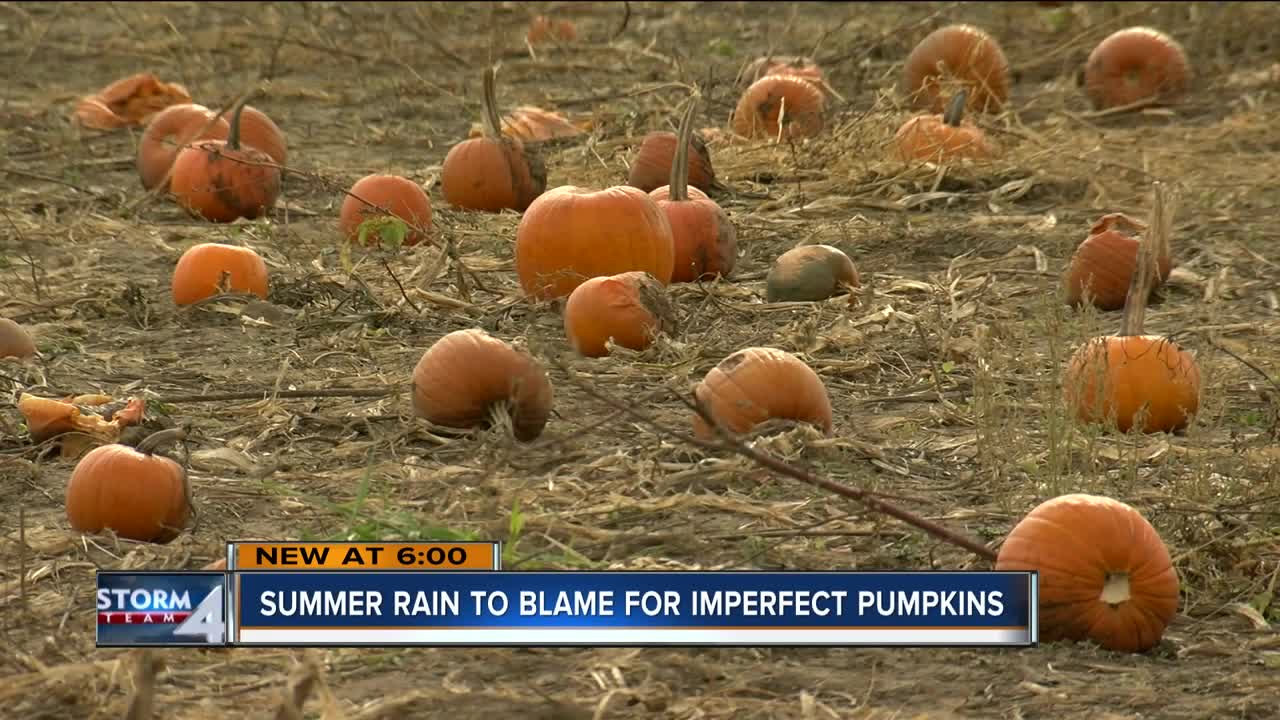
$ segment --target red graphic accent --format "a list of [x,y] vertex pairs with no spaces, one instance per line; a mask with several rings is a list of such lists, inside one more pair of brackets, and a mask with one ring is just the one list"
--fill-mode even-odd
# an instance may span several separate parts
[[191,611],[156,611],[136,612],[115,611],[111,612],[98,612],[98,625],[137,624],[145,625],[150,624],[154,625],[165,624],[179,624],[187,620],[191,616]]

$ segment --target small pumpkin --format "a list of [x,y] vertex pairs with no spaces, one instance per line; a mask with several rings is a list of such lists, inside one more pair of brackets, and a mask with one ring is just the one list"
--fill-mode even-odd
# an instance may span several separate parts
[[139,140],[136,165],[143,187],[149,190],[168,183],[168,174],[180,149],[199,140],[224,140],[229,133],[229,125],[224,119],[216,118],[215,112],[202,105],[189,103],[170,106],[153,116],[146,126]]
[[532,18],[526,34],[526,40],[530,45],[545,43],[553,39],[563,42],[571,42],[577,38],[576,25],[571,21],[563,20],[556,21],[545,15],[539,15]]
[[607,343],[610,339],[617,345],[639,351],[649,347],[658,333],[671,331],[674,326],[674,311],[663,285],[646,272],[634,271],[611,276],[590,278],[575,288],[568,298],[562,315],[566,335],[577,352],[585,357],[603,357],[609,354]]
[[796,139],[817,135],[825,125],[825,97],[820,87],[803,78],[789,75],[769,75],[759,79],[744,91],[733,114],[731,126],[734,133],[745,138]]
[[1102,109],[1127,105],[1151,98],[1164,102],[1170,101],[1186,91],[1191,74],[1191,66],[1181,45],[1165,33],[1146,27],[1132,27],[1117,31],[1100,42],[1091,53],[1085,65],[1084,76],[1085,91],[1095,108]]
[[[678,144],[677,132],[655,131],[645,135],[630,165],[627,184],[651,192],[669,183]],[[703,191],[710,191],[718,187],[708,147],[700,134],[691,133],[686,152],[687,160],[686,184]]]
[[183,253],[175,267],[171,282],[171,288],[174,301],[178,306],[188,305],[222,293],[236,293],[251,294],[266,300],[268,289],[268,271],[264,260],[258,253],[249,248],[216,243],[204,243],[193,246]]
[[963,87],[950,101],[945,112],[941,115],[927,114],[917,115],[907,120],[895,135],[895,146],[898,158],[904,161],[922,160],[940,163],[960,159],[984,159],[994,155],[994,149],[982,130],[963,118],[964,109],[968,93]]
[[546,169],[538,154],[514,137],[503,134],[496,106],[494,71],[490,66],[483,74],[483,108],[486,125],[486,137],[463,140],[449,150],[443,163],[441,185],[445,200],[454,207],[494,212],[507,208],[522,212],[546,189]]
[[690,100],[680,126],[675,157],[670,169],[669,184],[655,189],[649,194],[665,214],[672,229],[674,257],[672,282],[693,282],[703,278],[730,277],[735,265],[737,244],[736,231],[727,214],[715,201],[700,192],[696,197],[690,193],[688,185],[691,143],[687,141],[692,135],[694,111],[697,97]]
[[618,186],[596,191],[570,186],[560,186],[540,195],[525,212],[517,228],[515,254],[515,268],[525,293],[538,301],[566,297],[580,284],[591,277],[608,276],[630,271],[646,271],[664,286],[671,282],[674,265],[674,245],[672,229],[666,215],[646,192],[630,186]]
[[264,152],[278,164],[285,165],[288,158],[287,140],[282,130],[266,113],[250,105],[245,105],[242,110],[241,125],[241,142]]
[[0,318],[0,359],[7,358],[14,358],[23,359],[35,355],[37,348],[29,332],[20,324],[8,318]]
[[1070,494],[1047,500],[1028,513],[1005,538],[994,565],[996,571],[1036,571],[1039,579],[1040,638],[1041,642],[1090,640],[1109,650],[1140,653],[1157,645],[1177,611],[1179,600],[1179,580],[1167,547],[1155,529],[1136,509],[1115,499],[1085,494]]
[[739,86],[753,83],[764,77],[775,75],[787,75],[801,78],[821,86],[825,81],[825,74],[821,67],[811,58],[788,56],[764,56],[756,59],[747,64],[740,73],[737,82]]
[[1145,239],[1140,244],[1137,266],[1130,283],[1120,334],[1092,338],[1074,353],[1064,373],[1063,388],[1065,401],[1082,423],[1114,423],[1122,433],[1137,428],[1142,432],[1175,432],[1185,428],[1198,411],[1201,385],[1200,372],[1194,356],[1166,337],[1143,334],[1143,320],[1152,285],[1157,274],[1156,249],[1166,244],[1160,238],[1170,232],[1174,210],[1162,184],[1156,182],[1152,214]]
[[479,329],[453,331],[437,340],[421,357],[412,373],[412,401],[415,414],[437,425],[463,429],[490,426],[495,407],[504,407],[510,417],[515,439],[526,442],[534,440],[541,434],[550,416],[553,400],[553,388],[545,370],[532,356]]
[[804,245],[789,250],[778,257],[766,276],[766,298],[768,302],[814,302],[828,299],[845,289],[859,287],[860,279],[852,260],[842,251],[829,245]]
[[[744,433],[769,419],[783,419],[809,423],[830,436],[833,426],[831,403],[826,388],[816,373],[795,355],[779,349],[766,347],[750,347],[733,352],[713,368],[695,388],[695,401],[720,425],[731,432]],[[715,437],[715,429],[695,413],[694,422],[695,436],[705,441]]]
[[191,513],[186,474],[182,466],[170,458],[154,454],[160,445],[180,436],[181,430],[164,430],[147,437],[135,448],[117,444],[98,446],[82,457],[73,471],[66,489],[66,513],[72,528],[81,533],[96,533],[109,528],[121,537],[146,542],[165,543],[175,538],[184,528]]
[[[339,216],[339,230],[348,242],[359,240],[360,226],[368,219],[391,215],[405,222],[409,229],[402,244],[406,246],[413,246],[424,240],[433,227],[433,211],[430,199],[422,187],[408,178],[387,174],[370,174],[358,180],[344,197]],[[365,238],[370,245],[378,245],[380,237],[374,234]]]
[[1008,99],[1010,86],[1008,61],[998,42],[985,31],[972,25],[958,24],[942,27],[930,33],[915,46],[905,61],[900,89],[913,107],[938,114],[944,110],[944,80],[951,80],[969,89],[969,106],[980,112],[999,113]]
[[281,190],[281,173],[272,157],[264,151],[242,143],[240,131],[244,101],[237,106],[230,125],[230,130],[226,140],[203,140],[180,150],[175,159],[170,180],[170,190],[180,205],[209,221],[227,223],[239,218],[254,219],[264,215],[274,207]]
[[[1100,310],[1113,311],[1124,307],[1129,283],[1135,271],[1140,242],[1130,231],[1141,233],[1147,229],[1145,223],[1122,213],[1112,213],[1102,217],[1093,224],[1086,239],[1075,250],[1063,279],[1066,301],[1070,306],[1079,306],[1088,301]],[[1167,281],[1172,268],[1171,252],[1166,246],[1157,250],[1158,274],[1153,285],[1153,289]]]

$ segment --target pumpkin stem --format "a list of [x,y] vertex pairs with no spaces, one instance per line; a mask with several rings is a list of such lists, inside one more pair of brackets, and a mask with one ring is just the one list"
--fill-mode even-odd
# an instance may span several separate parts
[[672,161],[669,182],[669,199],[674,202],[688,201],[689,151],[689,146],[692,140],[692,132],[693,120],[699,97],[696,91],[690,97],[679,127],[676,140],[676,150]]
[[1114,607],[1122,604],[1130,600],[1132,595],[1128,573],[1110,573],[1106,575],[1103,588],[1098,599],[1102,602]]
[[495,74],[492,67],[487,67],[484,72],[483,79],[482,105],[484,133],[487,137],[502,138],[502,130],[501,121],[497,110],[495,80]]
[[1154,182],[1151,213],[1145,234],[1140,238],[1137,259],[1127,294],[1120,331],[1120,336],[1131,336],[1142,335],[1148,301],[1158,275],[1157,253],[1163,248],[1168,247],[1173,218],[1176,211],[1176,202],[1170,195],[1166,186],[1160,182]]
[[241,150],[241,145],[240,135],[241,131],[241,116],[243,110],[253,95],[252,93],[240,101],[236,106],[231,119],[229,132],[226,142],[226,147],[231,150]]
[[963,116],[965,111],[968,93],[968,88],[961,88],[950,100],[943,114],[943,120],[946,125],[953,127],[960,127]]
[[140,452],[147,455],[154,454],[157,449],[162,445],[183,440],[187,437],[187,433],[185,429],[181,427],[175,427],[156,432],[142,440],[135,448]]

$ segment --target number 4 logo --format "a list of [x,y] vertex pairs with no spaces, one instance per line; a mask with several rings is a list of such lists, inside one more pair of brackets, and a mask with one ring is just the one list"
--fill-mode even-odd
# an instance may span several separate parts
[[223,645],[225,641],[225,626],[223,614],[223,585],[217,585],[200,603],[192,612],[188,619],[172,631],[175,636],[186,637],[201,637],[209,644]]

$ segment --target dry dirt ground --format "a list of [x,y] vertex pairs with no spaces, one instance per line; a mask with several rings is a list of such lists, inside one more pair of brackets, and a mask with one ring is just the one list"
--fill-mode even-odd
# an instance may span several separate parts
[[[501,538],[518,568],[981,568],[980,562],[837,497],[763,472],[727,453],[703,453],[587,394],[557,362],[675,431],[691,419],[668,386],[687,388],[725,355],[747,345],[773,345],[801,354],[824,378],[837,414],[834,438],[786,427],[760,440],[761,446],[994,544],[1037,502],[1069,490],[1109,494],[1139,507],[1169,543],[1184,587],[1180,612],[1159,649],[1137,657],[1060,643],[1027,650],[483,650],[163,651],[153,693],[159,717],[456,718],[1276,718],[1280,703],[1280,603],[1272,601],[1280,568],[1276,353],[1280,66],[1274,65],[1280,8],[1273,3],[1080,4],[1053,11],[1032,4],[634,3],[623,34],[621,3],[390,4],[391,3],[2,3],[0,313],[32,328],[43,356],[29,363],[0,362],[0,387],[49,395],[95,392],[149,397],[153,425],[189,423],[198,526],[166,547],[82,537],[67,528],[61,497],[73,463],[32,444],[12,403],[0,408],[0,716],[31,719],[121,717],[135,692],[132,654],[94,649],[91,601],[95,568],[195,568],[219,556],[227,538]],[[554,307],[521,301],[511,262],[517,215],[472,215],[445,208],[436,180],[444,155],[478,117],[481,67],[499,62],[499,103],[551,107],[592,125],[591,135],[545,149],[551,185],[618,185],[641,135],[668,126],[692,82],[705,94],[698,127],[725,127],[737,95],[733,80],[745,61],[767,52],[816,55],[840,96],[824,135],[796,146],[713,141],[713,162],[726,185],[762,197],[720,196],[739,230],[741,257],[734,281],[673,288],[683,326],[648,352],[592,361],[571,357]],[[1145,217],[1151,180],[1175,183],[1183,195],[1173,238],[1179,267],[1147,324],[1196,350],[1204,377],[1202,414],[1185,436],[1130,438],[1074,426],[1062,411],[1058,376],[1071,350],[1086,337],[1115,330],[1118,315],[1071,311],[1059,298],[1059,272],[1095,217],[1118,210]],[[268,93],[258,102],[288,134],[292,167],[282,207],[268,220],[219,227],[190,219],[164,198],[145,200],[132,165],[137,132],[81,133],[67,119],[75,98],[144,69],[186,84],[197,101],[217,108],[257,83]],[[981,121],[1005,154],[984,165],[910,168],[887,158],[885,143],[908,114],[892,91],[907,51],[934,26],[974,21],[1001,39],[1017,76],[1011,112]],[[518,446],[497,431],[457,437],[413,420],[405,391],[414,362],[438,336],[471,326],[525,342],[552,367],[557,412],[540,441]],[[1113,29],[1151,23],[1181,37],[1198,69],[1192,92],[1177,106],[1115,116],[1092,113],[1075,80],[1089,49]],[[339,262],[336,217],[343,187],[373,171],[400,173],[426,184],[436,205],[437,243],[403,251],[391,264],[412,304],[370,258],[348,273]],[[169,297],[169,273],[182,250],[204,240],[243,243],[265,255],[273,276],[268,319],[245,318],[236,299],[178,311]],[[781,251],[811,241],[838,245],[854,258],[866,283],[855,295],[817,304],[764,304],[763,273]],[[577,44],[526,49],[524,28],[536,11],[576,20]],[[313,688],[301,716],[281,700],[299,679]],[[309,390],[363,388],[365,397],[306,396]],[[461,262],[438,262],[449,240]]]

